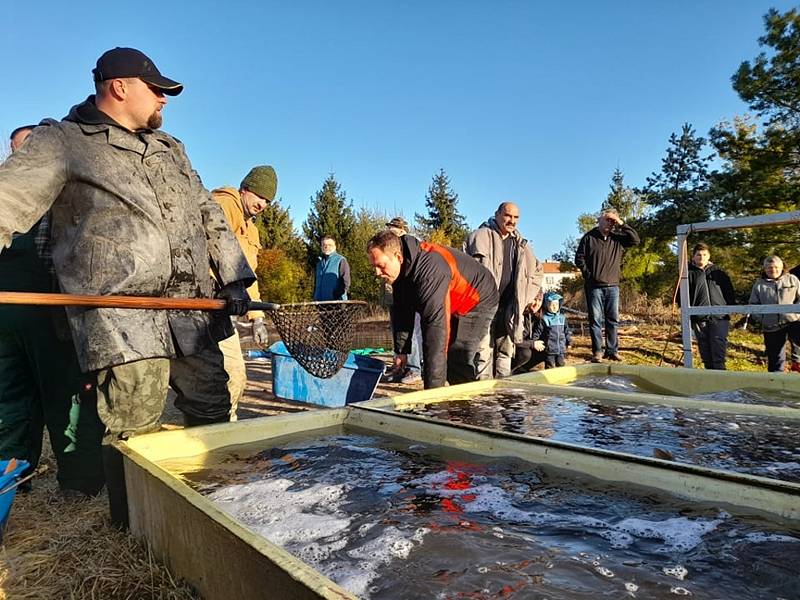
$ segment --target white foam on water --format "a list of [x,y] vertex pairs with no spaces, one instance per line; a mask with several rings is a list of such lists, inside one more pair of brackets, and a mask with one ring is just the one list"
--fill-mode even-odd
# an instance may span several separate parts
[[798,538],[786,535],[774,534],[768,534],[760,532],[746,534],[744,537],[744,541],[752,543],[782,542],[800,542]]
[[418,528],[413,534],[409,535],[393,526],[388,526],[378,537],[368,541],[360,546],[347,551],[348,556],[357,559],[357,572],[354,572],[353,565],[344,565],[344,573],[337,571],[328,574],[329,568],[325,569],[326,574],[356,595],[362,597],[369,597],[370,585],[379,575],[378,571],[382,565],[391,563],[395,559],[406,560],[414,548],[422,543],[423,538],[429,530],[425,528]]
[[692,595],[691,593],[688,589],[681,587],[671,587],[670,590],[671,593],[682,596],[688,596]]
[[311,542],[300,548],[293,551],[303,561],[313,565],[320,565],[329,559],[334,552],[341,550],[347,545],[347,539],[343,538],[326,544],[322,544],[317,542]]
[[320,572],[356,596],[362,598],[369,598],[374,591],[370,585],[377,575],[367,564],[338,561],[329,561],[321,565],[315,565]]
[[607,539],[612,548],[619,549],[627,548],[637,539],[662,540],[665,546],[656,550],[665,553],[689,551],[701,543],[704,535],[714,530],[723,522],[727,515],[721,512],[718,519],[693,519],[685,517],[675,517],[659,521],[636,518],[628,518],[614,525],[600,519],[579,515],[562,515],[546,512],[530,512],[519,509],[514,505],[514,498],[504,489],[485,483],[473,486],[467,490],[451,490],[437,486],[452,479],[452,474],[443,472],[417,480],[433,486],[428,493],[437,494],[441,497],[452,497],[468,493],[474,496],[474,500],[463,504],[464,513],[486,512],[500,520],[543,525],[570,527],[589,531]]
[[682,517],[676,517],[658,521],[654,521],[637,518],[629,518],[617,523],[614,527],[617,531],[621,531],[637,538],[663,540],[665,547],[657,551],[670,552],[675,551],[686,552],[694,548],[702,542],[702,536],[716,529],[724,519],[705,520]]
[[595,566],[595,570],[602,575],[607,578],[613,578],[615,575],[612,571],[605,567],[599,566]]
[[634,583],[630,582],[626,582],[625,585],[626,591],[631,592],[629,593],[634,593],[639,590],[639,586]]
[[688,571],[683,565],[677,565],[673,567],[665,567],[661,570],[667,575],[682,581],[688,576]]
[[630,534],[624,532],[611,529],[603,531],[598,535],[609,541],[609,543],[612,548],[619,549],[627,548],[633,543],[634,539]]

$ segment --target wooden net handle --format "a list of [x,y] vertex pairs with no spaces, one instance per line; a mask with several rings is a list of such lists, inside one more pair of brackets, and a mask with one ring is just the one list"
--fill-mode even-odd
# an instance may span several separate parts
[[[98,296],[44,293],[20,292],[0,292],[0,304],[34,305],[39,306],[76,306],[81,307],[178,310],[189,310],[208,311],[225,309],[226,303],[225,299],[202,298],[171,298],[136,296],[124,296],[106,295]],[[250,302],[250,310],[277,310],[281,305],[270,303]]]

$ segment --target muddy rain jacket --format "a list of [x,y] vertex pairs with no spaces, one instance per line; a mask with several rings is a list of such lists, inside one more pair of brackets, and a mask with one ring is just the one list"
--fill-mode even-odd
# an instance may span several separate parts
[[[544,275],[543,266],[534,254],[532,245],[516,230],[510,234],[516,243],[516,251],[515,280],[509,284],[514,286],[513,300],[505,309],[505,329],[512,337],[514,343],[522,343],[524,336],[524,319],[523,314],[527,306],[533,302],[540,293]],[[470,233],[464,244],[464,251],[492,272],[496,285],[499,285],[503,270],[503,241],[497,224],[494,218],[490,218],[477,229]]]
[[[52,207],[53,260],[62,291],[72,294],[112,294],[196,298],[214,296],[209,265],[222,285],[240,281],[249,286],[255,278],[220,209],[194,172],[181,143],[161,130],[130,132],[98,110],[93,97],[73,108],[63,121],[46,120],[32,132],[26,143],[0,166],[0,249],[8,246],[14,232],[26,232]],[[89,371],[146,358],[191,355],[233,333],[229,317],[221,312],[68,308],[69,321],[82,370]]]
[[447,375],[447,355],[451,329],[451,318],[465,315],[479,307],[496,305],[498,298],[497,288],[491,272],[467,255],[454,249],[426,242],[421,242],[412,236],[406,235],[401,238],[404,259],[400,274],[393,285],[393,304],[391,313],[394,336],[394,351],[399,354],[410,354],[416,312],[420,313],[423,338],[423,359],[432,384],[425,387],[438,387],[444,385]]

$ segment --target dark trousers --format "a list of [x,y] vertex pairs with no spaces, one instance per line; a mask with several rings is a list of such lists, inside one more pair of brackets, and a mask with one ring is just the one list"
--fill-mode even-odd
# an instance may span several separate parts
[[104,430],[92,401],[73,405],[72,397],[80,392],[81,375],[72,341],[59,339],[55,326],[54,312],[61,309],[9,305],[0,307],[0,455],[4,458],[16,457],[27,460],[34,469],[40,460],[44,426],[48,430],[50,442],[58,467],[57,478],[61,488],[81,491],[87,494],[98,494],[104,483],[100,444]]
[[547,354],[545,361],[545,369],[548,369],[557,367],[561,367],[565,365],[565,355]]
[[529,372],[533,370],[536,366],[544,362],[547,355],[543,352],[539,352],[525,345],[517,345],[512,363],[512,373],[517,374]]
[[617,333],[619,322],[619,286],[597,287],[586,286],[585,291],[588,312],[593,355],[603,352],[603,344],[602,329],[605,328],[605,356],[618,353],[618,337]]
[[794,344],[800,344],[800,322],[796,321],[788,324],[776,331],[764,332],[764,340],[769,372],[784,372],[786,361],[785,346],[787,338]]
[[[496,305],[484,307],[479,306],[464,316],[455,316],[451,318],[450,344],[447,359],[447,380],[451,385],[475,381],[477,377],[476,359],[481,347],[481,342],[490,325],[496,311]],[[425,387],[429,388],[427,380]]]
[[727,343],[730,321],[726,319],[711,319],[692,323],[692,329],[705,369],[714,370],[725,370],[726,366]]

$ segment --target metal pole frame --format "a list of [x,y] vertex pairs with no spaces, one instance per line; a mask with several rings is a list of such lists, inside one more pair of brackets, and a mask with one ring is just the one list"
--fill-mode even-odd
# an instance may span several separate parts
[[680,275],[680,298],[683,356],[684,367],[693,368],[691,337],[691,316],[696,315],[723,314],[768,314],[800,312],[797,308],[792,309],[792,305],[732,305],[708,307],[690,307],[688,276],[688,235],[695,232],[743,228],[750,228],[800,223],[800,210],[782,213],[726,219],[690,224],[683,224],[676,227],[678,251],[678,268]]

